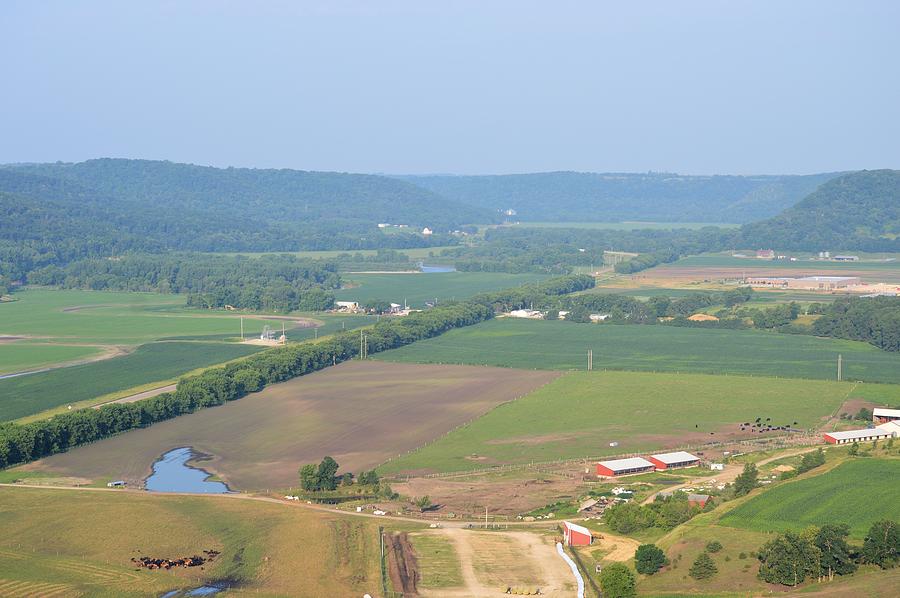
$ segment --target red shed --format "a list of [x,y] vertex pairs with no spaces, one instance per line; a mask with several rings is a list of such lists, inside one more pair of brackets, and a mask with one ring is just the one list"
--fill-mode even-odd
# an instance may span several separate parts
[[563,523],[564,538],[566,546],[589,546],[592,542],[592,535],[589,529],[582,526],[565,521]]

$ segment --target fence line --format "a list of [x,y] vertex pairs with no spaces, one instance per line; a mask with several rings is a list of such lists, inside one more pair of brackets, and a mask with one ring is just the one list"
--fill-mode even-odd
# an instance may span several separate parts
[[[562,458],[554,460],[514,464],[508,464],[448,472],[441,472],[417,475],[398,476],[394,479],[401,479],[408,481],[413,478],[427,478],[432,479],[449,478],[534,469],[539,471],[549,466],[569,465],[577,463],[626,458],[644,456],[648,451],[599,456],[588,456],[573,458]],[[821,436],[816,432],[803,432],[794,434],[774,436],[765,438],[706,443],[682,446],[665,450],[672,451],[695,451],[726,447],[737,447],[750,449],[744,452],[754,452],[782,448],[789,446],[801,446],[821,443]],[[555,470],[547,473],[560,473]]]

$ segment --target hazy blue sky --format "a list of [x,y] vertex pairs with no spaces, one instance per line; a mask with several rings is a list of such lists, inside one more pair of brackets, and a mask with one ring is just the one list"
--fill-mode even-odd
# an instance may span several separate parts
[[105,156],[165,159],[203,164],[391,173],[497,173],[554,170],[629,171],[663,170],[687,173],[763,173],[808,172],[900,166],[900,1],[583,1],[238,2],[121,2],[4,0],[0,12],[0,162],[76,160]]

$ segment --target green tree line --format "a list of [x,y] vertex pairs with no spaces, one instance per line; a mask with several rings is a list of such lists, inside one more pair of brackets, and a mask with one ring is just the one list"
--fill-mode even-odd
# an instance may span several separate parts
[[298,258],[290,255],[269,255],[253,258],[242,256],[179,253],[159,255],[142,254],[126,255],[116,259],[94,258],[76,261],[62,267],[53,265],[31,272],[28,276],[28,283],[78,289],[182,293],[188,295],[187,305],[206,308],[220,308],[227,305],[239,308],[270,311],[323,310],[331,308],[334,300],[332,290],[340,288],[341,280],[334,262]]

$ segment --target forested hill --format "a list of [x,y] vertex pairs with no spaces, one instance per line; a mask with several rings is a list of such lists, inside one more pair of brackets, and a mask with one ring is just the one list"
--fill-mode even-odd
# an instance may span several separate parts
[[688,176],[661,173],[639,174],[560,172],[481,176],[405,176],[401,178],[446,197],[493,211],[517,210],[516,218],[526,221],[646,221],[743,223],[770,217],[791,206],[836,174],[821,174],[802,176]]
[[[289,251],[313,249],[401,248],[455,243],[454,238],[444,233],[465,224],[490,222],[493,216],[489,211],[467,206],[406,182],[382,176],[286,170],[222,169],[159,161],[100,159],[72,164],[59,163],[0,166],[0,263],[0,274],[14,278],[33,267],[83,258],[108,256],[130,251],[158,252],[168,250],[214,251]],[[410,225],[409,229],[378,230],[379,221]],[[437,233],[428,239],[416,233],[427,225]]]
[[[238,211],[242,216],[251,216],[257,221],[301,220],[306,222],[335,220],[357,222],[368,228],[379,222],[391,222],[430,227],[440,232],[463,224],[485,222],[489,217],[484,210],[466,206],[410,184],[391,178],[374,175],[278,169],[217,168],[160,161],[114,159],[98,159],[72,164],[45,164],[10,167],[17,171],[71,182],[119,201],[145,203],[156,202],[162,206],[194,211],[212,211],[224,208]],[[260,210],[273,210],[267,214],[260,214]]]
[[825,250],[900,251],[900,171],[894,170],[858,171],[844,175],[827,182],[796,205],[773,218],[742,226],[741,235],[746,246],[810,251]]

